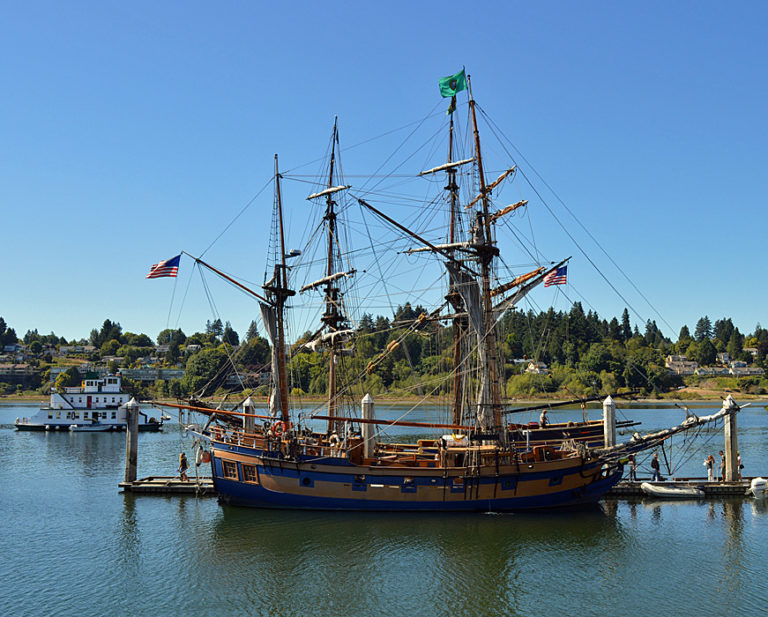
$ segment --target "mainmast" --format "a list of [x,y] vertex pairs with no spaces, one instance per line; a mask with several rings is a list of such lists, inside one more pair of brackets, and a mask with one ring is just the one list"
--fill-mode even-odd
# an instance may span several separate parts
[[[339,294],[340,290],[332,276],[336,271],[334,255],[334,245],[336,241],[336,214],[333,193],[329,192],[326,196],[326,211],[324,216],[327,226],[328,235],[327,242],[327,255],[326,274],[328,281],[325,287],[325,311],[321,319],[326,324],[331,335],[330,340],[328,396],[328,416],[334,418],[337,414],[337,388],[336,363],[340,354],[339,350],[340,342],[337,337],[331,334],[339,330],[339,325],[344,319],[339,309]],[[329,190],[333,188],[333,182],[335,162],[335,147],[338,138],[337,131],[337,119],[335,119],[332,138],[328,185]],[[328,420],[328,432],[338,429],[336,420]]]
[[[489,203],[489,191],[485,181],[474,99],[472,93],[470,77],[466,76],[469,90],[469,102],[473,124],[482,208],[477,214],[474,230],[481,273],[482,304],[484,316],[484,332],[480,333],[481,338],[479,342],[484,351],[485,360],[479,368],[481,376],[480,391],[478,395],[478,420],[484,428],[500,428],[502,424],[500,391],[499,384],[498,353],[495,333],[490,279],[493,259],[500,253],[493,242]],[[487,416],[490,410],[492,418]]]
[[[451,280],[446,298],[450,303],[456,315],[452,321],[453,331],[453,358],[454,376],[453,423],[459,425],[463,420],[463,409],[465,374],[465,356],[463,348],[463,342],[467,327],[467,320],[465,316],[458,316],[466,310],[459,294],[452,279]],[[450,217],[448,243],[453,244],[457,241],[456,232],[458,213],[458,186],[456,182],[456,166],[448,166],[448,183],[444,190],[449,191],[450,199]],[[450,117],[448,154],[448,163],[453,163],[453,147],[454,125],[453,113],[451,110]],[[454,255],[452,249],[449,254]]]

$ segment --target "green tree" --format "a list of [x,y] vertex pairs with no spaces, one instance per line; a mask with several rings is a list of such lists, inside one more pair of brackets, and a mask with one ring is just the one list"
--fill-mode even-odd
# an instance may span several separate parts
[[233,347],[237,347],[239,344],[239,337],[237,333],[231,326],[230,322],[227,321],[224,328],[222,336],[222,341],[229,344]]
[[706,315],[699,319],[696,325],[694,333],[694,338],[698,343],[706,339],[708,340],[712,338],[713,331],[710,319]]

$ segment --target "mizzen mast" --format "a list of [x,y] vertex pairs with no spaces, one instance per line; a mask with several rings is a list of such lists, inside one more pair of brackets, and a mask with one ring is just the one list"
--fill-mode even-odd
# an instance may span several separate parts
[[272,364],[274,391],[274,397],[280,400],[274,400],[274,410],[279,412],[282,420],[288,424],[290,420],[288,401],[287,364],[285,338],[285,309],[286,299],[296,293],[288,287],[286,256],[280,181],[281,177],[278,170],[278,158],[275,154],[275,190],[279,237],[279,258],[275,263],[273,276],[263,287],[270,299],[271,305],[261,304],[262,314],[266,328],[271,339],[273,349]]

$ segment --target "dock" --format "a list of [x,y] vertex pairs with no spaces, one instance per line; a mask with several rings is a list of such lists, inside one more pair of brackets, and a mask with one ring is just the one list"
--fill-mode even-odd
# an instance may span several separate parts
[[[677,478],[679,479],[655,483],[661,486],[695,488],[702,490],[705,498],[720,498],[745,497],[752,478],[746,478],[740,481],[711,482],[704,478]],[[622,480],[607,493],[606,498],[649,497],[640,489],[643,482],[651,482],[651,479],[641,479],[637,481]]]
[[178,476],[150,476],[129,482],[122,482],[117,486],[125,492],[140,494],[167,495],[189,495],[199,497],[217,497],[211,476],[191,478],[187,481],[181,481]]

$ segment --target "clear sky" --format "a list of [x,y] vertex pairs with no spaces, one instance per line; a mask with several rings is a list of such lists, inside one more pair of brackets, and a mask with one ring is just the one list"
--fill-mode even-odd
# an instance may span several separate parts
[[[743,333],[768,323],[764,249],[766,234],[768,5],[763,3],[683,2],[289,2],[110,1],[72,2],[25,0],[0,5],[0,316],[21,335],[32,328],[70,338],[86,337],[107,318],[154,337],[167,326],[195,332],[213,315],[187,260],[178,279],[144,280],[151,264],[186,250],[210,260],[260,285],[273,195],[267,189],[220,239],[213,242],[271,177],[274,152],[289,169],[317,159],[326,147],[334,114],[340,118],[346,143],[354,143],[422,118],[440,99],[436,80],[466,66],[483,107],[658,311],[654,311],[574,223],[573,231],[642,319],[653,319],[674,339],[684,322],[692,329],[699,317],[731,317]],[[573,246],[562,250],[574,256],[568,277],[602,317],[619,316],[625,305]],[[217,310],[242,334],[256,314],[256,306],[237,294],[217,300]]]

